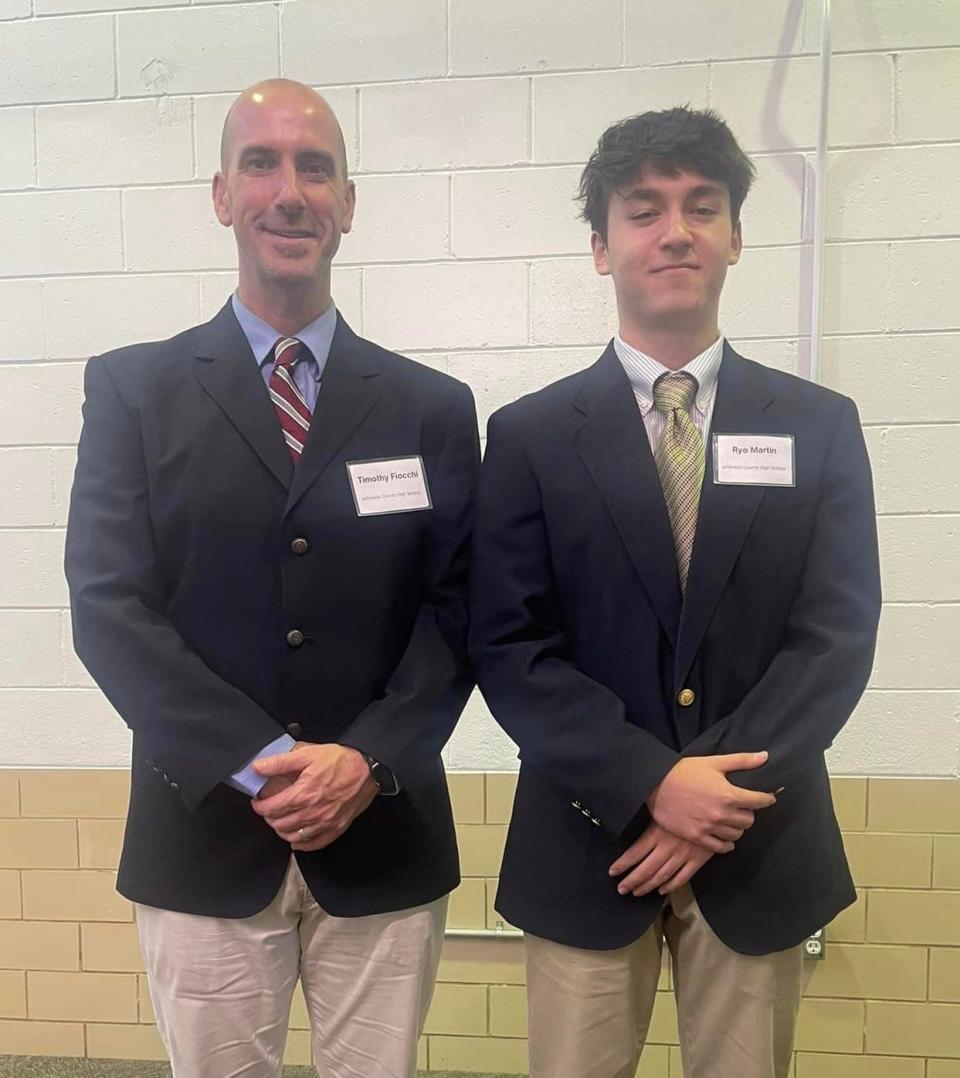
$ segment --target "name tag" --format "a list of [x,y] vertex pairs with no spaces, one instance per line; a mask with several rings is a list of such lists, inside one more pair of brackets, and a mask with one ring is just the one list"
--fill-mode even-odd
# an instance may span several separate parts
[[713,434],[713,448],[714,484],[795,487],[794,437],[789,435]]
[[418,456],[347,462],[347,471],[358,516],[377,515],[431,509],[432,505],[422,458]]

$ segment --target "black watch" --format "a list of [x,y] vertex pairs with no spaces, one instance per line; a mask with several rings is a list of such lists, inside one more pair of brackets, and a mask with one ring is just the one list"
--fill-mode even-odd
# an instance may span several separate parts
[[381,762],[374,757],[366,753],[361,753],[369,766],[371,776],[376,784],[380,793],[388,793],[392,792],[395,785],[395,781],[389,769]]

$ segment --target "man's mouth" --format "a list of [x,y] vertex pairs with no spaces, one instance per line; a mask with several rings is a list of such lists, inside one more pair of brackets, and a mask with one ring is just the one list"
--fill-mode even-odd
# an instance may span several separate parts
[[656,268],[651,272],[656,273],[660,273],[685,269],[686,270],[693,270],[698,268],[696,265],[687,263],[680,263],[661,266]]
[[285,239],[305,239],[312,238],[314,234],[310,231],[293,229],[274,229],[264,225],[264,230],[270,234]]

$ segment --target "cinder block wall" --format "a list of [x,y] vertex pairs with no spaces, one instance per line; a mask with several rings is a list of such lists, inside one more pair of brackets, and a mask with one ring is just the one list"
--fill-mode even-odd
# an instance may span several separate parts
[[[747,14],[736,0],[679,0],[667,13],[651,0],[384,0],[296,0],[183,4],[165,0],[5,0],[0,13],[0,136],[0,410],[0,762],[62,766],[123,763],[127,735],[72,657],[60,562],[86,355],[126,342],[164,336],[215,312],[234,285],[232,237],[212,217],[209,195],[222,118],[235,90],[260,77],[282,73],[323,87],[342,120],[360,199],[355,232],[345,239],[335,280],[335,300],[358,331],[470,381],[484,421],[493,407],[593,359],[615,326],[610,284],[593,273],[572,198],[580,166],[605,123],[633,111],[683,102],[719,108],[757,160],[759,181],[745,208],[746,255],[729,279],[722,326],[744,352],[781,368],[801,370],[808,345],[812,169],[817,113],[820,0],[767,0]],[[887,602],[873,689],[834,753],[835,770],[864,773],[957,774],[957,673],[952,657],[960,628],[960,549],[956,537],[960,490],[960,380],[956,376],[960,205],[951,192],[960,169],[960,6],[940,0],[851,0],[835,6],[828,219],[826,380],[859,400],[875,467]],[[447,752],[453,767],[512,767],[513,750],[475,703]]]
[[[236,90],[258,78],[282,73],[323,88],[341,118],[360,198],[355,231],[345,239],[335,277],[335,299],[356,330],[470,382],[483,424],[492,408],[594,359],[616,325],[610,282],[594,275],[573,200],[579,169],[606,123],[635,111],[686,102],[719,108],[756,159],[760,179],[743,212],[747,253],[729,277],[721,325],[743,352],[780,368],[803,371],[809,344],[813,151],[816,137],[820,0],[766,0],[747,11],[738,0],[677,0],[668,10],[654,0],[286,0],[275,3],[156,0],[5,0],[0,6],[0,521],[0,765],[122,766],[128,735],[72,656],[61,555],[86,356],[126,342],[165,336],[214,313],[235,285],[233,237],[213,220],[209,192],[223,115]],[[834,6],[824,379],[859,402],[876,475],[887,604],[872,689],[830,759],[835,772],[957,776],[960,607],[960,382],[954,365],[960,333],[960,202],[952,194],[960,167],[960,5],[949,0],[846,0]],[[499,769],[515,766],[514,750],[475,700],[446,753],[453,768]]]
[[[719,108],[756,160],[760,178],[743,211],[747,252],[728,280],[721,325],[742,352],[785,370],[803,371],[809,343],[813,153],[816,134],[820,0],[673,0],[324,0],[0,0],[0,666],[0,800],[0,1052],[140,1057],[156,1052],[128,911],[110,889],[126,786],[122,774],[84,770],[124,765],[129,735],[72,655],[61,558],[86,356],[123,343],[165,336],[214,313],[235,285],[233,239],[214,222],[208,197],[223,115],[234,93],[255,79],[280,73],[322,88],[341,118],[360,199],[355,232],[345,239],[333,285],[337,304],[356,330],[470,382],[484,423],[492,408],[592,360],[616,327],[610,283],[594,275],[572,198],[579,170],[603,125],[628,113],[685,102]],[[847,0],[834,4],[824,381],[858,400],[875,471],[886,600],[872,685],[829,757],[840,794],[845,832],[864,901],[833,927],[829,960],[814,970],[805,1007],[797,1078],[960,1078],[958,852],[960,721],[960,383],[956,361],[960,339],[960,203],[954,194],[960,161],[960,5],[952,0]],[[516,943],[450,943],[422,1061],[433,1067],[516,1070],[522,1066],[522,996]],[[452,905],[454,924],[487,924],[510,778],[455,776],[467,880]],[[451,770],[490,772],[515,767],[515,751],[475,698],[445,754]],[[679,1078],[667,1005],[661,1004],[644,1074]],[[302,1060],[308,1048],[299,1010],[290,1053]],[[945,777],[941,783],[883,776]]]

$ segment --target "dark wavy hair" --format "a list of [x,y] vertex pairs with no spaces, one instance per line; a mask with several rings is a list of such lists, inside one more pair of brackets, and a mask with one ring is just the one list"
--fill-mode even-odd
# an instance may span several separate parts
[[722,118],[713,110],[697,110],[682,106],[660,111],[650,111],[621,120],[604,131],[581,176],[578,199],[582,202],[581,218],[606,242],[608,206],[611,194],[637,178],[647,167],[662,175],[674,176],[681,171],[695,172],[709,179],[726,184],[729,191],[732,221],[739,221],[740,210],[755,176],[755,168]]

